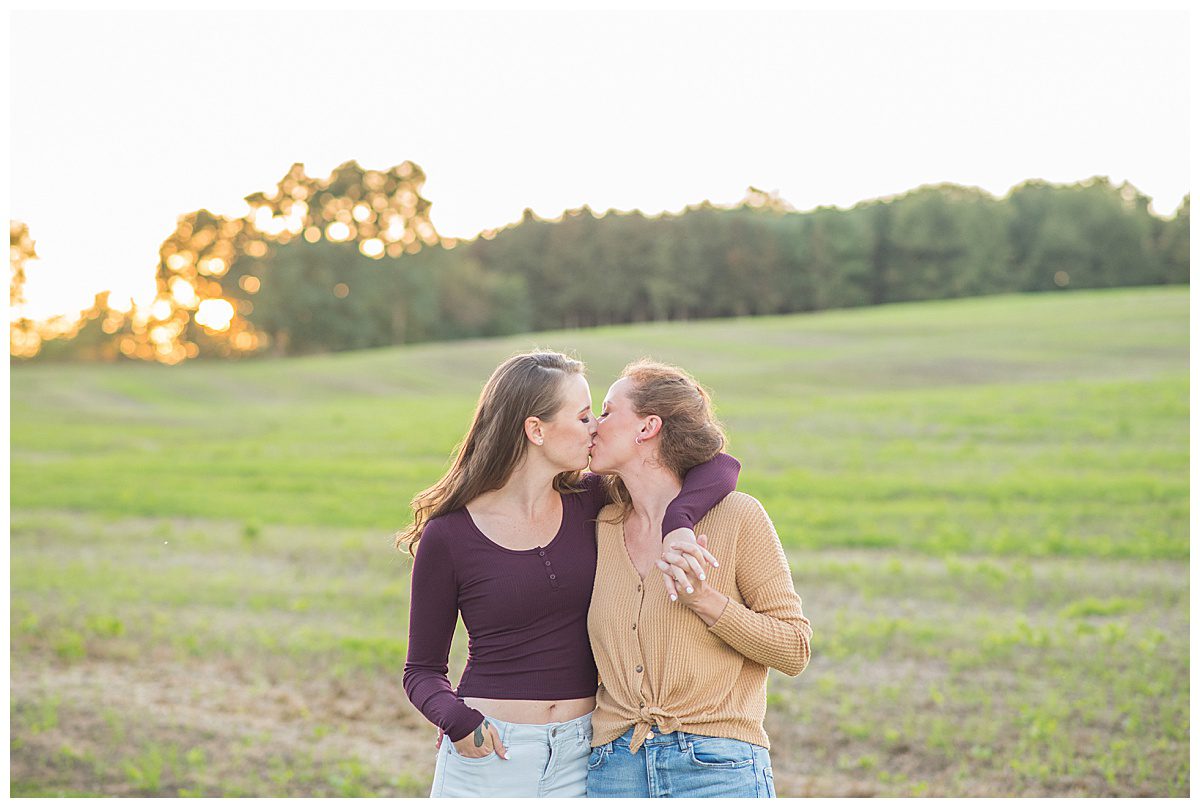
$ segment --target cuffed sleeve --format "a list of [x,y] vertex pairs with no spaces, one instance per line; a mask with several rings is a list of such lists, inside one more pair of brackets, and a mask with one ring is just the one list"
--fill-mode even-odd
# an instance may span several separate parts
[[681,492],[668,506],[662,524],[663,536],[678,528],[693,528],[699,520],[736,488],[741,466],[739,461],[730,455],[721,452],[716,457],[689,470],[683,481]]

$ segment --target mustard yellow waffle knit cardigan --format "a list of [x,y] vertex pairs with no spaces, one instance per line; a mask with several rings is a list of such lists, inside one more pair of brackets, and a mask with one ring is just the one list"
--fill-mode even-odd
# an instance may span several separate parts
[[593,747],[620,737],[632,725],[635,729],[631,750],[636,752],[649,732],[687,732],[710,736],[735,738],[770,748],[764,726],[768,666],[795,677],[808,665],[812,630],[794,586],[785,554],[768,514],[753,496],[733,491],[696,524],[695,533],[708,535],[708,548],[721,566],[706,571],[707,583],[728,596],[730,601],[712,628],[680,602],[670,602],[657,567],[641,580],[625,549],[623,525],[606,522],[620,512],[614,504],[603,509],[598,524],[598,564],[588,619],[589,637],[601,678],[593,720]]

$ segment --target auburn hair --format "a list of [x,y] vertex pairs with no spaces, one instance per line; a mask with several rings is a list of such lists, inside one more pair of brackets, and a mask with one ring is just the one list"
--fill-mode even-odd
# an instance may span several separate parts
[[[627,396],[635,413],[640,417],[656,415],[662,420],[658,435],[657,460],[682,480],[690,469],[710,460],[722,451],[728,442],[724,429],[714,412],[711,395],[688,373],[681,368],[645,358],[631,363],[622,371],[621,378],[630,379]],[[622,507],[617,521],[623,521],[633,506],[630,493],[617,474],[605,475],[605,483],[612,501]]]

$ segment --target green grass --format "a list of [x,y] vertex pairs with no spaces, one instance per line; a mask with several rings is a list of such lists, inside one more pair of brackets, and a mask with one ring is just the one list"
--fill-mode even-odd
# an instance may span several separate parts
[[[406,651],[409,560],[392,549],[391,535],[408,520],[407,501],[444,469],[491,368],[510,353],[538,346],[575,352],[587,362],[596,405],[625,362],[646,354],[685,366],[712,390],[743,470],[740,487],[762,500],[780,533],[815,633],[811,667],[797,680],[772,673],[768,727],[780,795],[1187,795],[1189,786],[1189,460],[1188,289],[1156,288],[980,298],[781,317],[621,327],[273,361],[155,366],[27,365],[11,369],[11,525],[12,795],[247,796],[419,796],[429,793],[434,733],[408,705],[398,683]],[[461,629],[451,653],[452,679],[466,660]]]
[[[1187,290],[1159,289],[992,298],[776,318],[632,327],[258,363],[195,363],[178,367],[17,367],[13,371],[12,500],[13,509],[77,509],[110,516],[182,516],[244,520],[249,542],[260,524],[351,526],[388,531],[403,525],[410,495],[437,478],[466,427],[478,390],[492,366],[510,352],[540,343],[577,352],[589,362],[596,404],[625,360],[646,353],[684,365],[712,389],[745,469],[743,486],[761,496],[791,547],[894,547],[941,552],[1180,559],[1187,557],[1187,402]],[[808,341],[822,350],[795,353]]]

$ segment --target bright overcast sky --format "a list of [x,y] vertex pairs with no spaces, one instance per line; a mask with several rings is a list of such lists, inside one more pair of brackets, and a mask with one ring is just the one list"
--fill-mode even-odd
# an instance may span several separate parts
[[776,190],[799,209],[852,203],[942,181],[978,186],[1000,196],[1028,177],[1068,183],[1099,174],[1131,182],[1153,198],[1156,212],[1170,215],[1189,190],[1189,29],[1185,12],[703,12],[276,12],[14,12],[11,18],[11,217],[28,223],[41,259],[29,266],[29,315],[80,310],[103,289],[141,300],[152,295],[158,248],[180,215],[200,208],[241,216],[244,196],[271,187],[295,161],[319,178],[347,159],[382,170],[410,159],[424,168],[434,224],[443,235],[464,237],[514,221],[527,206],[548,218],[585,203],[597,210],[675,211],[702,200],[734,204],[750,185]]

